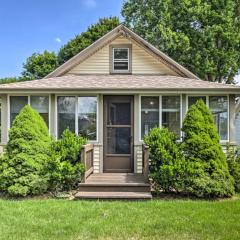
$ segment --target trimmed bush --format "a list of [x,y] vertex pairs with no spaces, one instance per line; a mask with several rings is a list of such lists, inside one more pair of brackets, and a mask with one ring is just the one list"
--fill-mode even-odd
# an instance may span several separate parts
[[151,158],[151,163],[150,176],[152,179],[155,186],[157,186],[158,190],[162,190],[166,192],[170,192],[174,190],[178,192],[182,191],[183,187],[184,173],[184,160],[180,150],[179,149],[179,145],[177,142],[176,134],[169,132],[167,128],[152,128],[149,134],[144,137],[145,144],[149,146]]
[[228,197],[234,195],[234,181],[229,172],[226,160],[226,157],[219,142],[219,136],[216,127],[214,123],[212,114],[202,100],[198,100],[196,104],[192,105],[187,114],[183,123],[183,127],[184,137],[182,146],[187,163],[187,177],[185,183],[186,191],[198,197]]
[[63,133],[60,139],[52,143],[52,151],[54,155],[55,160],[51,167],[52,171],[51,186],[53,190],[58,191],[66,191],[71,190],[76,188],[81,180],[82,175],[85,169],[83,165],[80,162],[80,151],[83,145],[86,144],[86,139],[73,133],[67,128]]
[[231,175],[234,179],[235,183],[234,182],[235,191],[239,193],[240,193],[240,158],[239,149],[235,147],[228,145],[227,148],[227,160],[229,171]]
[[49,135],[48,129],[43,119],[34,109],[29,106],[25,106],[20,113],[15,119],[9,132],[9,140],[4,154],[0,160],[0,190],[7,193],[12,196],[18,196],[35,195],[43,193],[47,191],[48,187],[49,175],[47,171],[47,166],[51,160],[51,153],[50,148],[52,139]]

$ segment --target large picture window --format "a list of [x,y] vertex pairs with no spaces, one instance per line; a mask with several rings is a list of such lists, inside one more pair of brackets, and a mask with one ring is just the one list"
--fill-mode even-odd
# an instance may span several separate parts
[[147,135],[151,128],[158,127],[159,125],[159,97],[145,96],[144,95],[141,99],[141,137],[143,140],[144,135]]
[[89,140],[97,140],[97,97],[88,97],[82,96],[84,97],[68,96],[59,96],[57,100],[58,104],[58,137],[60,137],[64,130],[69,128],[69,130],[85,137]]
[[180,106],[181,106],[180,101],[180,96],[162,96],[162,127],[165,127],[169,129],[169,131],[173,132],[179,136],[180,138],[181,120],[181,114],[180,116],[181,111]]

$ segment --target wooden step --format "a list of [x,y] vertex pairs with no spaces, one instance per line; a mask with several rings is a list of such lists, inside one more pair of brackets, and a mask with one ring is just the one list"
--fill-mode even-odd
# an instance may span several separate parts
[[150,192],[79,192],[75,195],[75,199],[78,200],[96,199],[109,200],[150,200],[152,199],[152,196]]
[[78,191],[89,192],[150,192],[150,184],[144,183],[92,183],[86,182],[88,183],[80,183],[79,186]]

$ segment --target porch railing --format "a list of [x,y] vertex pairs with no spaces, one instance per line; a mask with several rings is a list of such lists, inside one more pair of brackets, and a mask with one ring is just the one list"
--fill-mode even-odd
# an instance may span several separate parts
[[149,182],[149,164],[150,158],[149,160],[150,154],[149,148],[148,146],[143,144],[142,147],[142,158],[143,162],[142,160],[143,172],[144,178],[146,182]]
[[94,148],[93,144],[87,144],[83,146],[81,150],[81,162],[85,167],[85,173],[83,175],[82,182],[84,183],[89,175],[92,173],[93,173],[93,154]]

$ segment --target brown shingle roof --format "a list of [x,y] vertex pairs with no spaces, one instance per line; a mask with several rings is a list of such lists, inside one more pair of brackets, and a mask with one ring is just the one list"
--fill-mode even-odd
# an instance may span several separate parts
[[240,87],[235,85],[230,85],[211,82],[196,79],[192,79],[180,77],[172,76],[148,75],[80,75],[76,76],[66,76],[36,80],[23,82],[4,84],[0,85],[0,91],[3,92],[3,90],[45,90],[43,91],[52,90],[201,90],[205,89],[210,90],[235,90],[240,91]]

